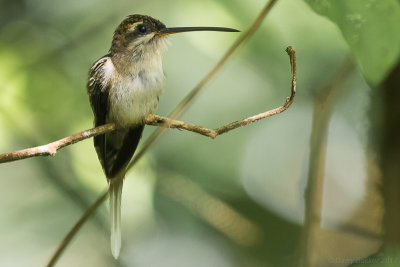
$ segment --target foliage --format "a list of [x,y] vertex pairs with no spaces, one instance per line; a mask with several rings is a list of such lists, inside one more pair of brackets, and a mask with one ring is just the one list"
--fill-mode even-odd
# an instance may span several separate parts
[[400,18],[400,2],[395,0],[305,0],[313,9],[317,13],[326,17],[336,24],[342,33],[355,59],[366,78],[372,85],[377,85],[383,80],[391,69],[397,62],[400,55],[400,30],[399,26]]

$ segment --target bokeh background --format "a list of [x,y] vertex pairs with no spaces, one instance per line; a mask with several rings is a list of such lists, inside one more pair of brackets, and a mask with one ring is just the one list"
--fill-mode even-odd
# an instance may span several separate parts
[[[389,75],[398,61],[400,44],[399,30],[400,4],[394,0],[366,1],[319,1],[279,0],[254,36],[241,47],[195,101],[181,119],[188,122],[213,128],[280,106],[290,92],[290,64],[284,49],[290,44],[297,49],[298,93],[293,107],[283,113],[225,134],[214,140],[185,131],[169,130],[145,155],[129,174],[125,182],[122,204],[123,242],[119,262],[112,258],[109,245],[108,206],[105,202],[77,234],[56,266],[299,266],[303,263],[312,266],[346,266],[350,264],[367,263],[384,266],[400,262],[397,251],[379,258],[367,258],[383,247],[384,196],[396,200],[397,192],[385,196],[383,173],[385,124],[394,125],[389,119],[385,103],[393,98],[384,94]],[[114,29],[129,14],[147,14],[159,19],[169,26],[223,26],[246,30],[267,1],[207,0],[125,1],[87,0],[2,0],[0,4],[0,153],[44,144],[92,127],[93,117],[85,87],[89,66],[108,51]],[[61,150],[55,157],[35,158],[0,165],[0,266],[44,266],[67,232],[107,186],[91,140],[86,140]],[[171,35],[169,48],[164,57],[166,85],[156,114],[167,115],[213,66],[237,38],[238,34],[204,32]],[[320,217],[320,227],[312,220],[305,220],[305,213],[310,210]],[[144,133],[144,140],[156,128],[147,126]],[[395,153],[398,138],[388,139]],[[395,168],[392,176],[400,178]],[[397,222],[389,216],[386,221]]]

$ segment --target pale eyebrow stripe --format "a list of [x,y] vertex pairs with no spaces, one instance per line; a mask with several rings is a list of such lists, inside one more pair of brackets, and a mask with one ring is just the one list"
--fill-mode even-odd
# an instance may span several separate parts
[[140,22],[133,23],[130,28],[130,30],[132,30],[133,31],[138,25],[143,24],[143,21],[138,21]]

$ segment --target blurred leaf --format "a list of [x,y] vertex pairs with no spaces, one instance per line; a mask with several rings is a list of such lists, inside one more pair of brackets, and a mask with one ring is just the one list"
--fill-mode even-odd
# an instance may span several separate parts
[[395,0],[305,0],[313,9],[317,13],[328,18],[338,26],[350,48],[361,70],[370,84],[374,85],[379,84],[397,61],[400,53],[400,32],[399,28],[400,16],[400,2]]

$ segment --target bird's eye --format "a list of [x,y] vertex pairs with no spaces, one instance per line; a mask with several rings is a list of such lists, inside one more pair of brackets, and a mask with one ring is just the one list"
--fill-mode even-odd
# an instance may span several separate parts
[[141,33],[146,33],[147,31],[147,27],[144,25],[142,24],[138,26],[138,31]]

